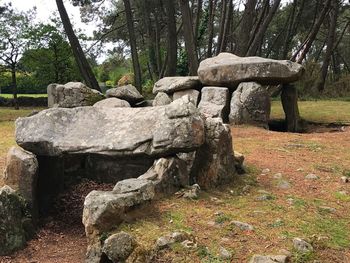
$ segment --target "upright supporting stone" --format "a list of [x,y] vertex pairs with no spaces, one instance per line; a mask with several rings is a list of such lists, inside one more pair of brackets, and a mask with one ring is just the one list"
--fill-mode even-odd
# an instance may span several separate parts
[[201,100],[198,106],[199,111],[207,117],[215,118],[219,117],[226,122],[228,121],[229,107],[229,92],[228,88],[222,87],[204,87],[202,90]]
[[0,256],[9,254],[21,248],[25,245],[26,240],[32,236],[33,232],[33,228],[31,219],[28,215],[25,204],[24,200],[11,188],[6,185],[0,189]]
[[298,95],[297,90],[295,86],[288,84],[284,84],[282,89],[281,98],[283,109],[285,113],[286,127],[286,131],[291,132],[299,132],[301,129],[300,124],[300,120],[301,122],[298,106]]
[[35,155],[18,147],[11,147],[7,155],[7,164],[5,169],[3,178],[4,184],[9,186],[22,196],[28,203],[31,207],[33,217],[36,216],[37,212],[36,195],[36,187],[37,183],[38,171],[38,163],[37,159]]
[[230,107],[230,113],[229,118],[231,124],[253,124],[267,128],[270,115],[271,102],[270,101],[270,96],[265,87],[255,82],[247,82],[239,84],[239,85],[236,91],[234,91],[232,97]]

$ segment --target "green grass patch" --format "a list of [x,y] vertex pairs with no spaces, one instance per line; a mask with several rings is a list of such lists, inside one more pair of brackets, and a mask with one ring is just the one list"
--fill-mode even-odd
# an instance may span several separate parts
[[5,121],[14,121],[19,117],[23,117],[27,116],[34,111],[43,110],[44,108],[25,107],[18,109],[20,110],[15,110],[14,108],[4,107],[0,107],[0,122]]
[[[21,97],[29,97],[36,98],[47,97],[47,94],[19,94],[16,96]],[[13,94],[0,94],[0,97],[11,99],[13,98]]]
[[300,229],[305,235],[310,237],[314,235],[319,236],[326,236],[327,238],[324,245],[328,247],[336,249],[347,248],[350,246],[350,240],[348,228],[348,224],[345,220],[329,218],[317,217],[313,221],[302,224]]
[[[350,101],[340,101],[324,100],[319,101],[301,101],[298,103],[301,117],[308,121],[318,122],[323,123],[350,123]],[[282,106],[280,101],[272,101],[271,115],[271,119],[281,119],[285,118]]]

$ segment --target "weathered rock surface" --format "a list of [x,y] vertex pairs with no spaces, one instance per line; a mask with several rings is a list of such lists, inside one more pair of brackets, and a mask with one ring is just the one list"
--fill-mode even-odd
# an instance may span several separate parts
[[199,80],[205,85],[212,86],[222,86],[235,88],[240,83],[254,81],[263,84],[270,85],[294,82],[300,79],[303,73],[303,68],[300,64],[285,60],[275,60],[258,57],[239,57],[230,53],[220,53],[218,56],[204,60],[200,64],[198,71]]
[[106,93],[107,98],[113,97],[118,98],[122,100],[126,100],[128,102],[132,105],[133,105],[144,100],[143,96],[140,93],[137,89],[137,88],[132,85],[124,85],[126,86],[122,86],[110,89],[107,90]]
[[50,108],[54,107],[67,108],[71,108],[85,106],[91,106],[97,102],[105,98],[103,94],[95,90],[89,88],[82,83],[78,82],[70,82],[64,85],[56,84],[51,84],[47,87],[48,101],[48,107]]
[[288,261],[288,256],[284,255],[254,255],[250,261],[248,262],[251,263],[287,263]]
[[173,95],[173,100],[175,100],[187,95],[188,95],[195,105],[198,105],[199,100],[200,96],[200,92],[198,90],[192,89],[187,89],[189,90],[184,90],[175,92]]
[[164,156],[172,153],[193,151],[204,143],[204,126],[203,121],[194,105],[187,96],[177,100],[166,106],[141,108],[108,108],[82,107],[71,109],[54,108],[43,111],[33,116],[24,118],[18,118],[16,122],[16,141],[21,147],[38,155],[56,156],[65,153],[92,153],[119,156]]
[[174,232],[172,233],[158,238],[155,245],[156,249],[162,249],[166,248],[175,243],[179,243],[184,241],[187,240],[194,240],[194,237],[191,235],[185,232],[181,231],[177,232]]
[[239,152],[235,151],[234,150],[234,155],[235,167],[238,173],[240,174],[244,174],[245,173],[244,164],[243,166],[244,162],[244,158],[245,159],[244,155]]
[[14,190],[8,186],[5,185],[4,187],[0,188],[0,255],[7,255],[23,247],[26,241],[29,237],[32,231],[32,226],[30,217],[28,217],[28,212],[26,209],[25,202],[22,198],[18,196]]
[[147,201],[151,200],[154,196],[154,187],[151,181],[134,179],[128,179],[130,180],[125,180],[118,183],[113,191],[108,192],[102,191],[93,191],[89,193],[85,199],[83,213],[83,223],[85,227],[85,231],[90,243],[95,243],[98,236],[104,232],[108,231],[112,228],[123,222],[127,213],[130,209]]
[[131,107],[129,103],[127,101],[116,98],[109,98],[102,100],[98,102],[93,105],[95,107],[106,108],[110,108],[127,107]]
[[229,92],[228,88],[218,87],[204,87],[201,92],[201,100],[198,106],[198,108],[202,114],[203,114],[207,117],[215,118],[218,117],[222,118],[225,122],[226,121],[228,120],[229,108]]
[[170,104],[172,101],[172,99],[167,94],[163,92],[158,92],[152,103],[152,106],[161,106]]
[[311,244],[300,238],[294,238],[293,241],[293,245],[294,249],[298,251],[298,252],[305,253],[313,251],[313,248]]
[[144,174],[139,177],[139,179],[146,179],[152,181],[155,186],[155,191],[158,193],[171,194],[177,192],[181,188],[189,185],[189,174],[187,169],[186,162],[178,158],[174,157],[169,157],[167,158],[163,158],[156,160],[151,168]]
[[149,200],[153,199],[154,195],[154,187],[151,181],[150,181],[146,179],[133,178],[129,179],[123,180],[117,183],[113,189],[114,192],[119,194],[134,193],[141,195],[141,200]]
[[205,123],[206,139],[204,144],[197,150],[194,158],[190,175],[191,180],[199,184],[200,187],[205,188],[215,187],[216,186],[231,180],[236,173],[235,166],[234,155],[232,147],[232,139],[230,129],[228,125],[224,124],[221,118],[206,118]]
[[255,228],[251,225],[247,223],[238,221],[231,221],[230,224],[233,225],[234,225],[240,229],[246,231],[253,231],[254,229]]
[[159,92],[164,92],[170,94],[174,93],[176,91],[192,89],[199,89],[202,85],[197,76],[191,76],[187,77],[167,77],[163,78],[156,82],[153,89],[153,93],[156,94]]
[[136,247],[137,243],[134,237],[129,234],[125,232],[121,232],[114,234],[107,238],[104,243],[102,250],[103,253],[113,262],[124,262],[132,253]]
[[36,200],[36,188],[38,173],[38,163],[37,159],[35,155],[22,149],[18,147],[11,147],[7,155],[6,167],[4,173],[3,181],[5,185],[7,185],[13,189],[22,196],[25,200],[33,205]]
[[270,97],[268,93],[264,87],[257,83],[253,82],[240,83],[238,87],[233,93],[230,105],[230,112],[229,117],[230,123],[235,124],[253,124],[260,125],[267,128],[270,115],[271,104]]

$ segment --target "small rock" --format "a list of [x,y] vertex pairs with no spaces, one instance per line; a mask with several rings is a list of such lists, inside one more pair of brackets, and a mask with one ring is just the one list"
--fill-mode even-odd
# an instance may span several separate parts
[[221,258],[225,260],[230,260],[232,257],[232,253],[225,249],[226,248],[220,247],[219,253]]
[[273,200],[274,198],[273,196],[268,194],[263,194],[265,195],[262,195],[256,198],[257,201],[262,201]]
[[316,175],[314,174],[309,174],[307,175],[306,175],[305,179],[311,180],[315,180],[320,178]]
[[282,173],[277,173],[272,177],[275,179],[282,179]]
[[278,182],[277,187],[281,189],[290,189],[291,187],[290,183],[289,182],[285,180],[282,180]]
[[335,213],[336,211],[336,209],[331,207],[325,206],[319,206],[319,210],[324,211],[328,213]]
[[270,173],[270,169],[268,168],[264,168],[266,169],[263,169],[261,173],[263,174],[267,174]]
[[173,243],[170,237],[168,236],[161,236],[163,237],[159,237],[156,242],[156,246],[158,249],[162,249],[168,246]]
[[285,255],[254,255],[250,261],[248,262],[251,263],[284,263],[288,262],[288,257]]
[[238,221],[231,221],[230,224],[231,226],[232,224],[236,226],[242,230],[249,231],[253,231],[254,229],[255,228],[251,225],[250,224]]
[[211,197],[210,200],[210,201],[215,203],[218,204],[222,204],[223,202],[223,201],[215,197]]
[[302,252],[303,253],[313,251],[313,248],[311,244],[300,238],[294,238],[293,241],[293,246],[298,252]]
[[299,168],[295,171],[302,172],[305,170],[303,168]]
[[343,183],[349,183],[349,177],[345,176],[342,176],[341,179]]
[[158,238],[156,242],[156,248],[159,249],[163,249],[177,242],[182,242],[192,237],[188,234],[184,232],[174,232],[172,233]]
[[137,245],[136,240],[132,236],[125,232],[121,232],[116,234],[115,234],[106,239],[102,251],[106,254],[108,258],[114,262],[118,262],[125,261],[130,255],[134,250]]
[[198,199],[199,194],[200,190],[200,188],[198,184],[193,184],[195,185],[192,185],[190,189],[184,192],[183,196],[184,198],[193,199]]
[[182,242],[181,243],[181,244],[184,248],[189,249],[196,248],[197,246],[198,245],[194,242],[190,240],[186,240]]

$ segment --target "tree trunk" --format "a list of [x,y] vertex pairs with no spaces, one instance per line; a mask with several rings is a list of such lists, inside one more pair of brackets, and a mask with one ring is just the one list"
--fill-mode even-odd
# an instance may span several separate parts
[[255,36],[253,41],[248,50],[246,55],[249,56],[255,55],[257,51],[261,45],[262,42],[267,29],[275,14],[279,7],[281,0],[275,0],[273,5],[271,9],[268,14],[263,23],[257,32],[256,36]]
[[208,29],[208,39],[207,54],[207,58],[212,57],[213,42],[214,30],[214,24],[215,12],[216,0],[209,0],[209,10]]
[[243,56],[246,54],[248,47],[251,32],[253,28],[253,24],[255,11],[256,3],[257,5],[257,0],[247,0],[245,5],[245,9],[243,15],[239,31],[239,36],[237,42],[236,54],[239,56]]
[[230,30],[232,22],[233,10],[233,4],[232,0],[229,0],[227,15],[225,20],[224,29],[224,33],[222,37],[222,41],[220,47],[220,52],[225,52],[227,47],[228,41],[228,37]]
[[325,54],[321,70],[321,77],[320,81],[317,86],[317,88],[321,93],[324,89],[326,80],[328,74],[328,70],[332,55],[334,50],[335,36],[337,25],[337,20],[338,16],[339,6],[338,0],[333,0],[332,3],[332,8],[329,14],[330,18],[330,22],[327,39],[327,43],[326,54]]
[[[329,9],[330,4],[332,0],[327,0],[324,7],[321,12],[319,17],[311,30],[310,34],[308,38],[304,43],[300,49],[295,53],[291,59],[293,61],[297,61],[298,63],[302,63],[311,47],[315,39],[326,15]],[[302,52],[298,59],[297,58],[301,49],[302,51]]]
[[186,48],[189,65],[189,72],[191,76],[197,75],[198,65],[199,65],[197,53],[195,43],[191,13],[188,0],[179,0],[182,15],[183,27],[185,43],[185,48]]
[[286,131],[291,132],[299,132],[301,131],[300,122],[301,121],[298,106],[298,97],[297,90],[294,85],[286,84],[282,87],[281,99],[283,108],[285,115],[286,127]]
[[152,76],[152,78],[159,75],[156,54],[156,35],[155,31],[152,27],[151,15],[151,5],[150,1],[144,0],[145,1],[140,1],[142,12],[143,21],[146,28],[147,40],[147,47],[149,63],[150,68]]
[[57,7],[64,27],[66,33],[68,38],[77,64],[80,72],[88,87],[96,90],[101,91],[100,87],[88,62],[82,49],[78,39],[75,34],[73,29],[68,15],[62,0],[56,0]]
[[165,4],[167,12],[167,34],[168,32],[167,41],[167,58],[168,56],[167,65],[166,76],[174,76],[176,75],[177,65],[177,33],[176,24],[175,11],[174,0],[165,0]]
[[133,66],[135,81],[135,85],[138,90],[142,93],[141,76],[141,71],[138,56],[136,41],[135,33],[134,31],[133,16],[129,0],[123,0],[124,4],[127,23],[128,31],[129,32],[130,44],[132,58]]
[[197,10],[195,18],[195,22],[194,35],[196,46],[198,46],[198,42],[199,32],[199,28],[201,19],[202,11],[203,0],[197,0]]
[[292,33],[294,22],[296,10],[298,2],[298,0],[294,0],[292,5],[293,5],[291,12],[288,18],[286,27],[287,29],[284,41],[284,43],[282,55],[282,59],[286,59],[288,55],[289,48],[290,42],[292,38]]
[[227,1],[229,0],[222,0],[222,2],[220,18],[219,32],[217,46],[216,51],[216,55],[218,55],[219,54],[221,50],[221,46],[223,41],[224,33],[225,30],[224,30],[226,18],[227,8]]
[[15,65],[11,67],[11,71],[12,83],[13,96],[14,106],[17,111],[19,108],[19,106],[17,96],[17,84],[16,71],[16,67]]

